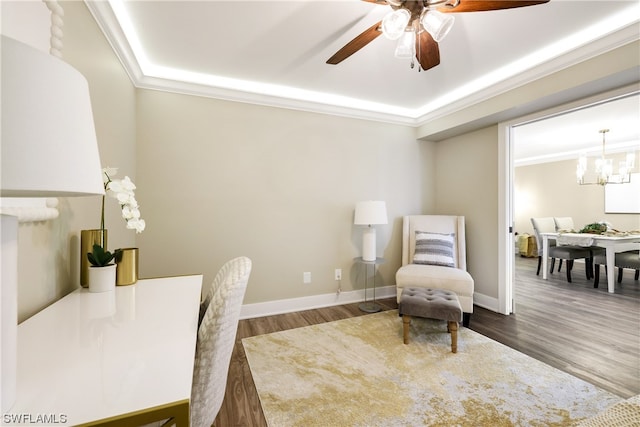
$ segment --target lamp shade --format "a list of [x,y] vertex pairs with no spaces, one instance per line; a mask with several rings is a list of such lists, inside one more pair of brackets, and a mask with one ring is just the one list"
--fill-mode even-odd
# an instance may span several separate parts
[[386,203],[383,201],[363,201],[357,203],[355,211],[354,220],[354,225],[366,225],[387,224],[387,218]]
[[76,196],[104,194],[100,162],[87,81],[77,70],[58,58],[8,37],[2,35],[1,56],[1,142],[0,197],[37,197]]

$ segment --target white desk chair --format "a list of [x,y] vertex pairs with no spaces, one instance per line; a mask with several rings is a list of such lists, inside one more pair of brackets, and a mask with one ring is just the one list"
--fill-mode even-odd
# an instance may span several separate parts
[[[208,303],[198,331],[190,408],[190,426],[195,427],[209,427],[213,424],[222,404],[225,394],[230,360],[235,343],[240,311],[252,266],[251,260],[246,257],[238,257],[226,263],[216,277],[205,299]],[[174,419],[170,419],[160,425],[164,426],[175,425]]]

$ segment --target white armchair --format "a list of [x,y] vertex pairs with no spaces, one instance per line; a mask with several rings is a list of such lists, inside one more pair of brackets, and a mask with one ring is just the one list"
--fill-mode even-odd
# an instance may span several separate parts
[[[461,216],[427,215],[403,216],[402,267],[396,272],[397,299],[399,304],[404,287],[418,287],[450,290],[457,294],[463,313],[463,325],[468,328],[473,306],[474,280],[466,269],[465,218]],[[416,240],[418,248],[416,252]]]

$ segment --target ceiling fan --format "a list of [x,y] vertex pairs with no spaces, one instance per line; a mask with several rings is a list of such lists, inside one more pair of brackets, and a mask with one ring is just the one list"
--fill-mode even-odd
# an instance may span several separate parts
[[440,63],[440,57],[438,43],[448,32],[452,27],[454,18],[449,13],[488,11],[530,6],[546,3],[550,0],[362,0],[380,5],[389,5],[392,11],[379,22],[367,29],[348,43],[327,60],[327,64],[338,64],[361,49],[380,35],[384,33],[387,38],[399,40],[395,53],[396,57],[410,57],[412,69],[414,65],[413,58],[417,59],[420,69],[427,70],[436,66]]

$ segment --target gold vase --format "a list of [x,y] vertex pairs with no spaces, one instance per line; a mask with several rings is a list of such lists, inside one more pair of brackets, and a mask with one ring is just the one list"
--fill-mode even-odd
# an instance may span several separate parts
[[93,246],[95,244],[102,245],[106,250],[107,246],[107,239],[108,235],[107,230],[95,229],[90,230],[81,230],[80,267],[80,283],[82,287],[88,287],[89,282],[88,277],[89,273],[88,273],[90,264],[87,258],[87,253],[92,252]]
[[136,283],[138,279],[138,260],[139,252],[138,248],[123,248],[117,257],[116,262],[117,267],[116,270],[116,286],[122,286],[131,285]]

